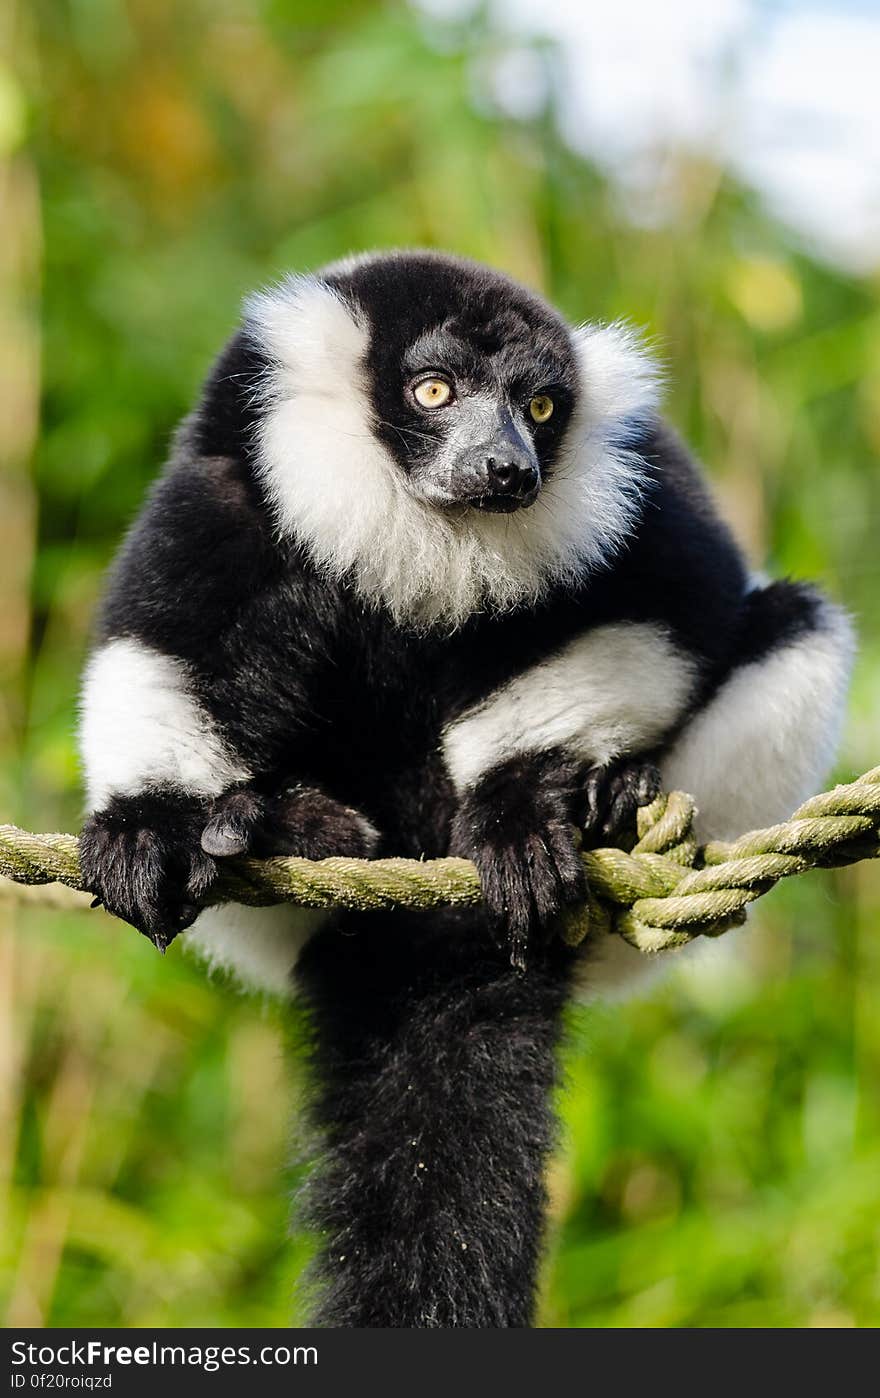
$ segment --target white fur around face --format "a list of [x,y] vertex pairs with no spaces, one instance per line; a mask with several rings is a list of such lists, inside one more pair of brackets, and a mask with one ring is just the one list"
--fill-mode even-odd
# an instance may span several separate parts
[[214,797],[236,782],[247,780],[249,773],[233,759],[207,714],[188,692],[186,665],[130,638],[111,640],[91,657],[84,674],[79,741],[89,810],[99,810],[112,795],[134,795],[151,785],[168,784],[190,793]]
[[584,328],[574,336],[584,375],[583,394],[556,465],[536,508],[505,517],[470,511],[458,516],[427,504],[410,489],[407,477],[371,430],[372,413],[364,379],[370,327],[329,287],[313,279],[294,279],[249,300],[246,323],[274,366],[264,386],[264,419],[259,438],[260,468],[280,531],[303,541],[317,565],[334,577],[348,576],[365,599],[384,602],[398,620],[421,626],[456,626],[480,608],[507,608],[538,598],[553,582],[573,581],[603,563],[627,537],[641,493],[641,460],[622,442],[621,426],[656,407],[657,381],[648,359],[630,332],[620,327]]
[[648,351],[633,328],[621,322],[608,325],[584,324],[573,331],[574,344],[580,367],[582,402],[578,420],[572,423],[572,445],[576,452],[586,439],[593,438],[593,447],[602,447],[622,425],[632,420],[642,420],[657,411],[660,402],[661,373],[656,361]]
[[517,754],[558,746],[594,762],[604,762],[619,754],[647,749],[668,731],[687,704],[695,676],[694,662],[676,648],[660,627],[642,623],[625,623],[598,627],[569,643],[564,649],[514,679],[452,725],[444,734],[444,755],[449,772],[459,791],[469,786],[494,765]]
[[696,798],[700,839],[731,839],[751,829],[781,821],[820,786],[832,763],[842,724],[854,647],[851,625],[844,613],[827,606],[823,628],[736,671],[707,706],[692,719],[663,763],[664,788],[688,791]]
[[231,971],[244,988],[282,997],[291,997],[294,989],[292,973],[299,955],[308,938],[328,921],[332,914],[329,910],[310,909],[286,904],[267,907],[245,907],[234,903],[205,909],[186,933],[184,942],[187,949],[195,951],[211,968]]

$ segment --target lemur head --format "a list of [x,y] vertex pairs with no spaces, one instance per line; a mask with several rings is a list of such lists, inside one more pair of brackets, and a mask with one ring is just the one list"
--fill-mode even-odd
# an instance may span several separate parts
[[360,309],[371,329],[364,368],[375,432],[403,471],[413,494],[440,510],[509,513],[532,506],[553,463],[577,396],[578,366],[571,334],[560,316],[537,297],[497,272],[448,258],[425,254],[364,259],[326,277],[329,284]]
[[280,529],[304,545],[321,568],[352,584],[368,600],[386,605],[399,621],[417,625],[460,624],[474,611],[532,602],[552,585],[575,581],[613,554],[631,527],[644,477],[632,445],[634,430],[655,408],[655,374],[632,334],[619,326],[572,330],[552,307],[505,276],[475,263],[429,252],[394,252],[356,257],[258,294],[247,303],[245,330],[263,368],[258,395],[257,466]]

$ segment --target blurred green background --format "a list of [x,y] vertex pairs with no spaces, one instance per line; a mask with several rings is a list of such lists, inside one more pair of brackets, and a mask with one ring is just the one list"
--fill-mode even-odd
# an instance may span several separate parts
[[[862,644],[840,775],[880,762],[880,472],[880,311],[877,282],[814,261],[710,160],[679,152],[669,170],[674,197],[665,220],[630,221],[618,193],[559,137],[554,104],[560,54],[537,42],[530,61],[546,70],[548,98],[519,119],[498,108],[486,75],[508,44],[502,26],[479,9],[447,21],[391,4],[345,1],[12,0],[0,22],[0,187],[2,191],[0,485],[0,817],[37,829],[76,828],[75,694],[101,574],[248,289],[288,268],[306,269],[355,248],[431,244],[482,258],[545,290],[572,318],[631,318],[654,337],[668,365],[670,415],[706,459],[727,513],[756,563],[821,580],[856,613]],[[645,1000],[574,1012],[561,1148],[552,1172],[553,1222],[541,1320],[551,1326],[842,1326],[880,1323],[880,870],[863,865],[834,875],[809,875],[776,892],[719,959],[676,972]],[[307,1242],[287,1236],[291,1146],[287,1106],[295,1107],[297,1065],[285,1070],[280,1012],[208,979],[177,943],[164,961],[137,934],[101,914],[64,915],[0,905],[0,1313],[8,1325],[285,1325]]]

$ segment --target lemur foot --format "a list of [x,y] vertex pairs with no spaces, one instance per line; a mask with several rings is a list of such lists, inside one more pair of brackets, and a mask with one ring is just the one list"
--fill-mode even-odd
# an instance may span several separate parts
[[203,899],[217,876],[217,864],[202,848],[200,839],[207,815],[207,802],[175,793],[155,791],[135,797],[113,797],[105,808],[88,819],[80,835],[79,857],[85,885],[110,912],[128,922],[164,951],[173,938],[196,919]]
[[637,810],[655,798],[660,789],[661,779],[659,770],[653,761],[643,756],[618,758],[606,764],[593,766],[584,774],[582,792],[584,804],[581,809],[579,823],[583,829],[585,845],[591,846],[626,843],[635,838]]
[[478,870],[491,930],[502,945],[509,948],[512,965],[524,970],[529,942],[547,935],[564,905],[584,899],[586,888],[575,814],[579,791],[579,766],[560,756],[545,754],[540,757],[522,757],[508,761],[487,774],[463,800],[454,821],[451,845],[452,852],[472,859]]
[[218,860],[247,852],[261,857],[289,853],[316,860],[334,854],[370,857],[380,838],[366,818],[315,789],[293,786],[271,797],[246,787],[236,788],[213,801],[186,797],[171,791],[158,791],[134,797],[117,797],[87,821],[80,836],[80,861],[85,885],[108,910],[132,925],[163,951],[198,915],[219,871]]
[[201,847],[209,855],[220,858],[246,853],[259,857],[294,855],[312,860],[321,860],[335,855],[368,858],[376,852],[380,838],[379,833],[362,813],[337,801],[318,788],[301,785],[292,785],[268,797],[248,787],[233,789],[213,803],[210,817],[201,835]]

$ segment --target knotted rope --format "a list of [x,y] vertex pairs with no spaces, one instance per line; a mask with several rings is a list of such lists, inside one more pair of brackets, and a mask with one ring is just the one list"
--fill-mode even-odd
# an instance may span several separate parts
[[[679,792],[662,795],[638,812],[638,840],[630,850],[603,848],[583,852],[589,891],[586,906],[566,914],[561,931],[567,941],[576,945],[585,936],[614,931],[641,951],[652,953],[683,944],[700,935],[714,936],[744,921],[747,906],[784,878],[818,867],[838,867],[864,859],[880,857],[880,770],[879,766],[855,780],[809,799],[786,822],[742,835],[735,841],[698,845],[694,834],[695,804],[691,797]],[[340,907],[362,911],[396,908],[426,909],[445,905],[474,906],[481,901],[480,885],[474,864],[460,857],[431,860],[331,858],[318,862],[293,857],[259,860],[243,857],[224,863],[209,902],[262,906],[286,901],[314,908]],[[87,906],[79,867],[77,839],[69,834],[32,834],[9,824],[0,826],[0,875],[14,882],[0,886],[3,892],[54,905]],[[35,885],[63,884],[71,893],[53,887],[36,894]]]

